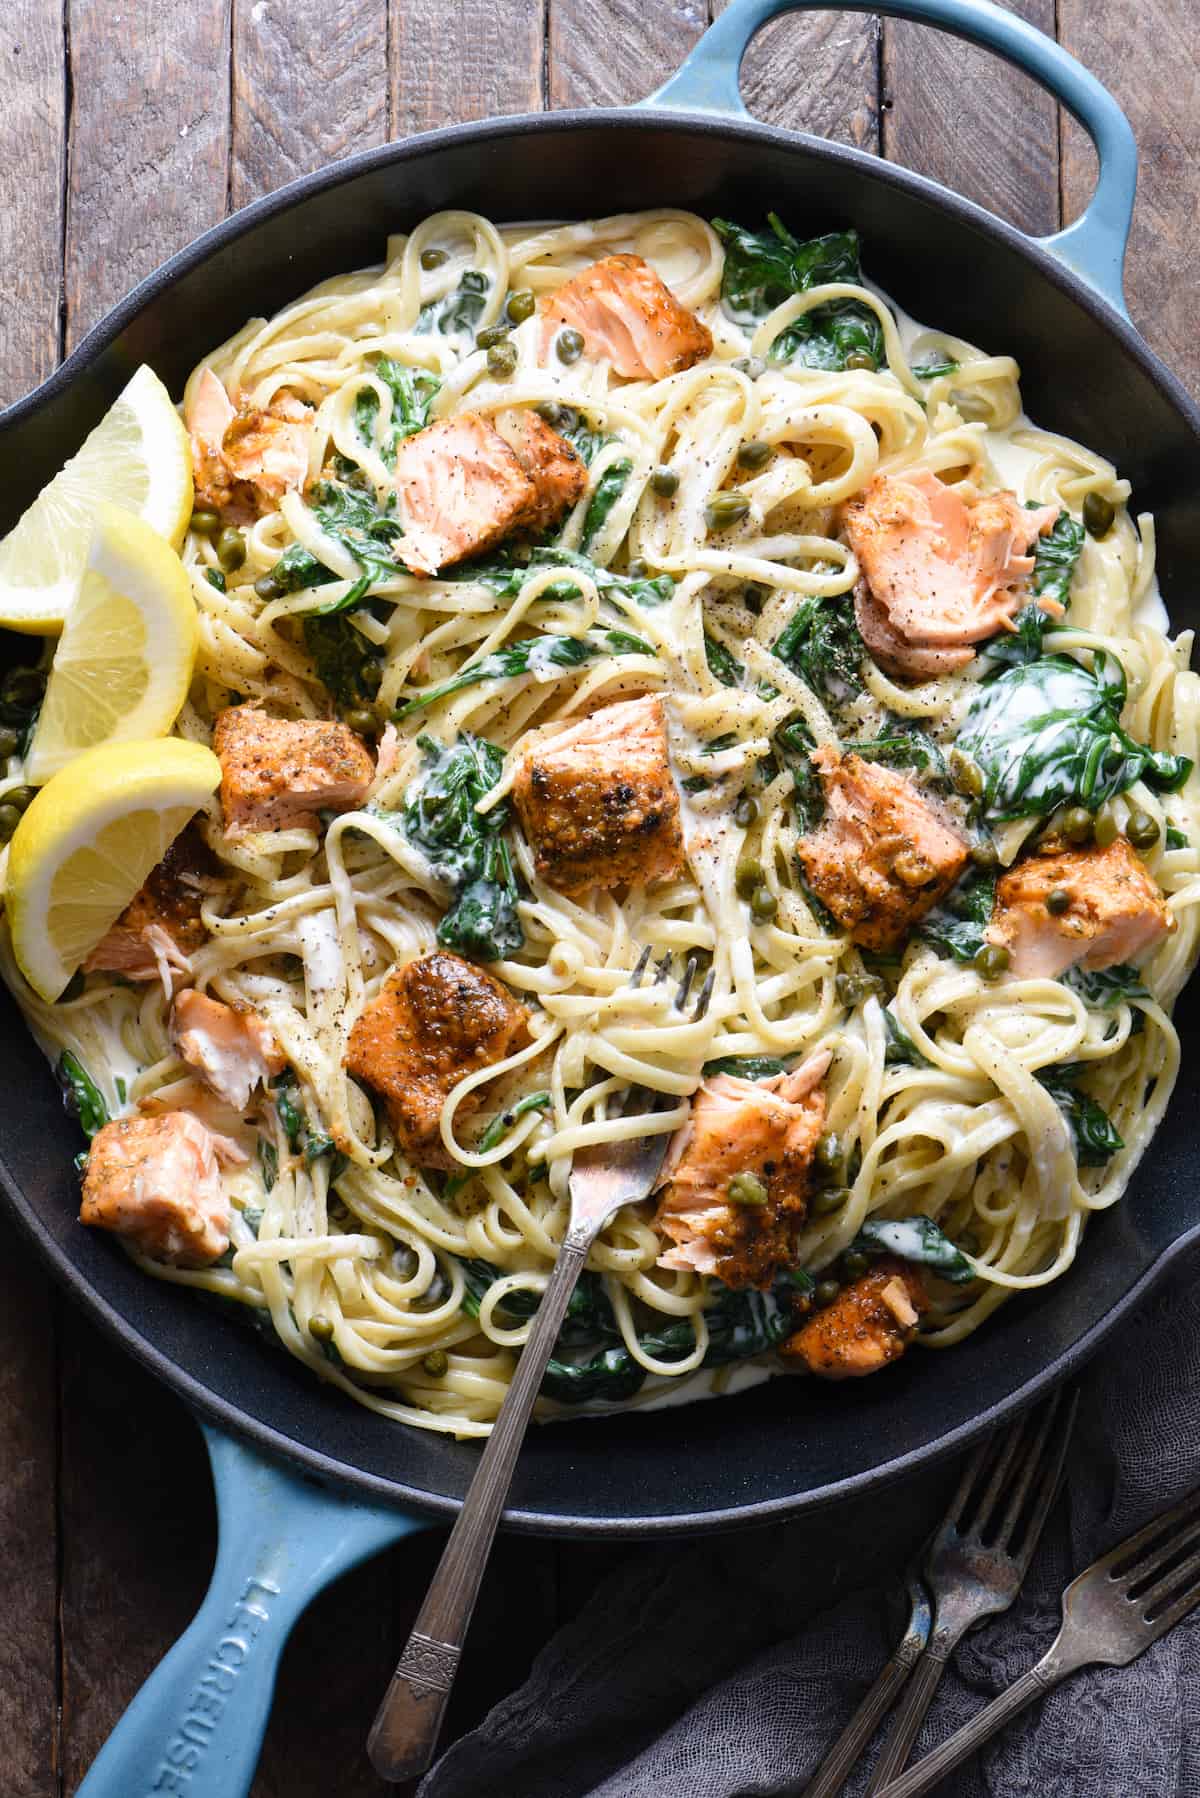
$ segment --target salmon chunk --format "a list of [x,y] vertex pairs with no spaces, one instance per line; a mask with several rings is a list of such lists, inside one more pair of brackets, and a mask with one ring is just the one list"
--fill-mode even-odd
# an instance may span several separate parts
[[678,301],[647,261],[633,254],[615,254],[590,265],[550,295],[543,310],[541,328],[542,356],[546,357],[559,331],[567,326],[581,332],[589,356],[607,359],[616,374],[627,379],[657,379],[689,368],[712,352],[712,338],[708,328]]
[[273,509],[287,491],[303,488],[308,477],[311,409],[292,394],[278,393],[265,409],[255,408],[240,394],[235,405],[211,367],[201,371],[188,401],[185,420],[191,439],[196,508],[210,509],[243,523]]
[[271,1075],[281,1073],[287,1064],[268,1025],[249,1009],[237,1009],[189,987],[175,999],[170,1024],[172,1041],[180,1057],[199,1073],[211,1090],[239,1111],[246,1108],[251,1092]]
[[374,776],[374,762],[361,741],[343,724],[321,720],[281,721],[250,705],[223,710],[216,720],[213,745],[222,767],[221,794],[226,834],[232,838],[250,831],[280,830],[311,823],[318,811],[347,811],[360,805]]
[[[1035,565],[1031,550],[1039,536],[1052,528],[1060,511],[1056,505],[1026,510],[1008,490],[968,500],[926,469],[876,477],[860,496],[844,504],[842,514],[844,529],[864,575],[854,594],[859,631],[878,662],[891,673],[922,679],[954,671],[972,660],[975,644],[1010,626],[1015,612],[1028,599],[1027,580]],[[1059,603],[1040,599],[1045,610],[1061,614]]]
[[900,1357],[915,1335],[920,1316],[928,1307],[928,1298],[920,1275],[911,1265],[891,1256],[878,1260],[868,1273],[844,1288],[831,1304],[818,1311],[780,1346],[779,1355],[826,1379],[840,1379],[867,1376]]
[[229,1202],[221,1186],[220,1166],[244,1163],[247,1157],[235,1142],[214,1132],[188,1111],[171,1111],[159,1115],[124,1118],[107,1123],[94,1137],[88,1158],[80,1215],[81,1222],[124,1236],[141,1255],[173,1265],[196,1268],[209,1265],[223,1254],[229,1243]]
[[509,445],[536,489],[536,499],[522,522],[522,527],[537,535],[551,528],[580,498],[587,484],[586,469],[573,446],[532,409],[510,408],[498,414],[494,420],[495,428]]
[[187,970],[189,956],[203,944],[208,934],[200,915],[205,894],[215,887],[218,864],[196,826],[190,823],[181,834],[112,927],[83,963],[83,972],[119,973],[133,981],[153,981],[163,968]]
[[[811,1057],[795,1071],[758,1082],[721,1074],[706,1081],[694,1097],[691,1115],[668,1149],[666,1181],[654,1224],[670,1242],[657,1265],[717,1276],[729,1287],[769,1287],[779,1270],[795,1261],[795,1237],[806,1215],[812,1153],[825,1121],[825,1095],[820,1085],[831,1058],[826,1050]],[[756,1175],[767,1196],[761,1204],[740,1202],[730,1187],[738,1175]]]
[[[462,1079],[478,1069],[498,1063],[529,1041],[528,1013],[505,986],[487,972],[451,953],[438,951],[391,970],[379,993],[367,1004],[352,1029],[345,1059],[347,1070],[384,1098],[392,1126],[405,1153],[420,1167],[451,1167],[440,1133],[441,1116],[447,1096]],[[455,1116],[468,1116],[483,1100],[475,1090],[464,1097]]]
[[[1134,960],[1157,944],[1175,926],[1161,891],[1125,838],[1119,836],[1110,846],[1061,850],[1024,859],[999,880],[993,917],[986,934],[990,942],[1008,948],[1013,972],[1022,977],[1056,978],[1074,964],[1093,971]],[[1068,894],[1069,904],[1060,912],[1050,912],[1045,901],[1055,891]]]
[[536,515],[542,503],[537,485],[508,441],[484,417],[466,412],[428,426],[401,442],[396,455],[395,481],[404,536],[398,551],[406,567],[416,574],[430,576],[465,559],[482,554]]
[[821,774],[827,813],[817,830],[799,840],[797,851],[807,883],[855,942],[871,950],[888,951],[901,945],[912,926],[948,891],[966,867],[969,846],[946,824],[908,778],[852,754],[841,759],[828,744],[815,751],[811,759]]
[[669,768],[662,700],[652,695],[604,707],[529,749],[515,779],[513,793],[522,828],[535,854],[537,875],[558,891],[571,895],[674,876],[683,866],[683,841],[678,797]]

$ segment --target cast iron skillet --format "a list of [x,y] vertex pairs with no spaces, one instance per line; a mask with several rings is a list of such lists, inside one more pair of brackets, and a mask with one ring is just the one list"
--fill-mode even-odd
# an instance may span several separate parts
[[[139,362],[150,362],[176,393],[198,359],[255,313],[270,313],[322,277],[378,260],[386,236],[443,207],[468,206],[496,218],[569,217],[672,204],[754,221],[772,206],[803,233],[856,224],[869,270],[914,316],[1019,357],[1032,415],[1111,457],[1157,517],[1161,580],[1177,626],[1197,625],[1190,577],[1200,545],[1200,415],[1127,323],[1119,280],[1135,185],[1136,149],[1120,108],[1074,60],[1011,14],[977,0],[842,0],[849,10],[878,10],[943,26],[996,50],[1046,83],[1085,124],[1100,150],[1101,180],[1085,218],[1058,237],[1037,244],[936,185],[852,151],[749,122],[737,93],[745,44],[769,16],[826,0],[735,0],[676,77],[644,109],[527,117],[449,129],[361,155],[295,183],[215,228],[163,267],[115,309],[47,383],[0,418],[8,527],[94,423]],[[0,1159],[5,1201],[88,1311],[206,1419],[222,1522],[214,1586],[192,1626],[148,1683],[80,1789],[92,1798],[186,1788],[192,1798],[234,1798],[251,1780],[280,1648],[295,1615],[328,1578],[429,1517],[451,1513],[476,1463],[472,1447],[375,1419],[175,1288],[146,1279],[104,1238],[77,1225],[76,1128],[63,1117],[54,1084],[5,994],[0,1073],[9,1096]],[[563,1423],[530,1434],[507,1521],[531,1532],[628,1536],[712,1529],[776,1519],[866,1488],[958,1447],[1083,1359],[1196,1233],[1193,1126],[1200,1099],[1200,1065],[1185,1057],[1179,1090],[1149,1159],[1120,1207],[1093,1222],[1077,1270],[1048,1289],[1014,1301],[950,1356],[911,1355],[885,1377],[849,1389],[788,1380],[700,1408]],[[1186,1043],[1195,1031],[1195,1006],[1185,996],[1178,1018]]]

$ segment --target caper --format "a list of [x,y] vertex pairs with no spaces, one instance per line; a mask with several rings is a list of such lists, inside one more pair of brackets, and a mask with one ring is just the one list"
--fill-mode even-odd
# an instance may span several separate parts
[[270,601],[282,596],[285,590],[282,583],[273,571],[269,571],[254,581],[254,591],[257,597],[265,601]]
[[826,1278],[817,1283],[813,1296],[817,1304],[821,1306],[827,1306],[833,1303],[839,1295],[841,1288],[840,1282],[834,1278]]
[[476,347],[485,350],[506,341],[511,327],[505,322],[500,322],[476,332],[475,341]]
[[735,821],[740,828],[747,829],[757,821],[759,814],[759,807],[757,801],[750,794],[743,794],[739,799],[735,808],[734,815]]
[[750,501],[744,494],[730,490],[716,494],[705,508],[705,521],[709,530],[723,530],[745,518],[750,508]]
[[859,1251],[851,1251],[845,1253],[842,1258],[842,1268],[847,1278],[852,1280],[860,1277],[866,1272],[869,1265],[868,1257]]
[[755,616],[760,615],[771,590],[759,582],[749,582],[743,589],[741,597],[743,605]]
[[1050,890],[1045,899],[1046,910],[1053,916],[1061,916],[1069,909],[1072,901],[1072,896],[1068,889],[1057,887]]
[[447,1373],[449,1365],[448,1357],[444,1350],[436,1349],[431,1351],[422,1358],[421,1366],[425,1373],[433,1378],[442,1378]]
[[999,853],[993,841],[989,838],[984,838],[970,847],[970,859],[975,866],[985,871],[995,870],[999,865]]
[[751,470],[762,469],[770,459],[773,452],[773,446],[765,441],[751,440],[742,443],[737,453],[737,460],[740,465]]
[[1134,848],[1143,851],[1149,850],[1158,842],[1160,835],[1160,827],[1156,819],[1146,811],[1138,809],[1131,813],[1126,823],[1125,834]]
[[506,304],[506,311],[509,318],[514,324],[522,323],[532,316],[536,308],[535,296],[530,289],[515,291],[509,295]]
[[565,364],[571,364],[579,360],[584,350],[584,338],[578,330],[568,327],[560,331],[556,340],[556,353],[559,360]]
[[23,814],[33,802],[37,795],[37,788],[25,785],[12,788],[3,794],[3,802]]
[[734,359],[731,366],[735,369],[745,374],[752,380],[758,380],[766,371],[766,363],[760,357],[749,355]]
[[662,464],[653,470],[650,477],[650,487],[657,496],[665,498],[671,497],[677,492],[680,482],[678,473],[671,467]]
[[367,659],[362,665],[359,671],[359,682],[368,693],[377,694],[382,684],[383,672],[379,662],[373,659]]
[[36,708],[40,703],[45,691],[47,676],[45,670],[29,666],[19,666],[8,671],[0,685],[0,706],[24,714]]
[[420,264],[424,270],[431,271],[444,265],[448,260],[448,252],[442,249],[431,246],[422,251],[419,258]]
[[323,1342],[331,1341],[334,1335],[334,1324],[325,1314],[314,1314],[309,1323],[309,1333],[315,1340]]
[[952,782],[956,790],[965,796],[977,798],[982,795],[984,788],[984,779],[982,771],[972,759],[959,750],[951,750],[949,758],[949,768]]
[[1111,529],[1115,521],[1116,513],[1114,505],[1106,498],[1094,491],[1087,494],[1083,502],[1082,515],[1085,531],[1094,538],[1103,538]]
[[220,528],[221,523],[219,514],[215,511],[207,508],[201,508],[193,511],[190,521],[190,529],[198,535],[209,537],[213,536]]
[[8,726],[0,726],[0,760],[16,755],[20,747],[21,736],[18,731]]
[[241,531],[234,527],[225,527],[221,531],[216,543],[218,563],[226,574],[234,572],[244,564],[246,557],[245,539]]
[[1075,845],[1082,845],[1092,838],[1095,821],[1091,813],[1084,806],[1072,806],[1067,809],[1062,818],[1061,831],[1067,841]]
[[752,916],[757,922],[764,923],[770,921],[776,914],[778,907],[777,899],[767,886],[761,885],[752,893],[749,904]]
[[377,729],[377,722],[376,715],[369,709],[365,707],[357,707],[349,710],[344,714],[344,720],[350,729],[361,735],[374,735]]
[[844,972],[837,975],[835,981],[835,992],[839,1003],[847,1008],[851,1008],[860,1002],[865,996],[864,982],[860,977]]
[[739,897],[748,900],[763,882],[764,871],[760,862],[753,860],[742,860],[737,866],[735,876],[735,887]]
[[847,355],[845,359],[845,367],[849,370],[861,370],[874,371],[876,367],[875,359],[868,351],[858,350]]
[[1094,825],[1094,840],[1098,847],[1105,848],[1109,847],[1114,843],[1119,832],[1115,818],[1109,813],[1105,813],[1096,818]]
[[510,377],[515,371],[518,359],[516,347],[510,342],[506,340],[493,345],[487,352],[487,366],[489,374],[496,378],[504,379]]
[[826,1132],[819,1137],[814,1149],[814,1160],[817,1167],[828,1172],[836,1170],[841,1165],[842,1155],[842,1147],[840,1139],[835,1132]]
[[552,401],[547,401],[536,404],[533,409],[544,421],[553,428],[558,429],[570,422],[569,416],[570,410]]
[[1010,959],[1009,951],[1001,945],[985,944],[976,954],[973,965],[982,979],[989,981],[997,979],[1008,970]]
[[728,1185],[727,1194],[730,1202],[738,1205],[763,1206],[767,1203],[768,1195],[767,1186],[759,1176],[751,1172],[744,1172],[735,1175]]
[[21,820],[21,814],[18,809],[6,803],[0,803],[0,842],[7,842],[12,836]]
[[819,1217],[829,1216],[843,1207],[850,1197],[850,1188],[841,1186],[831,1186],[813,1194],[809,1205],[814,1216]]

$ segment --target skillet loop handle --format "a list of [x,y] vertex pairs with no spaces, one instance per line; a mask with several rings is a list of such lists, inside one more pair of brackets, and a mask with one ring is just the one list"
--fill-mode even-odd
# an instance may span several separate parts
[[1091,201],[1082,216],[1065,230],[1037,241],[1126,318],[1122,276],[1137,181],[1137,148],[1129,122],[1114,97],[1074,57],[1023,19],[988,0],[733,0],[701,39],[675,76],[640,104],[736,117],[748,117],[740,92],[740,69],[748,46],[761,27],[777,15],[792,11],[837,10],[881,14],[941,28],[999,54],[1046,87],[1086,129],[1099,155],[1099,177]]
[[136,1695],[78,1789],[77,1798],[140,1798],[177,1792],[191,1798],[244,1798],[250,1789],[269,1712],[280,1655],[292,1626],[314,1596],[337,1576],[423,1524],[401,1512],[359,1505],[287,1472],[214,1429],[202,1425],[212,1467],[218,1507],[218,1552],[210,1588],[195,1618]]

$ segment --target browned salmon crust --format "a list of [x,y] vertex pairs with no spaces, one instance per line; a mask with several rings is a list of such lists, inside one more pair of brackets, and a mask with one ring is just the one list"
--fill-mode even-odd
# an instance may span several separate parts
[[428,426],[402,442],[396,455],[395,482],[404,534],[397,550],[406,567],[417,574],[430,576],[467,558],[484,553],[538,513],[539,490],[508,441],[482,415],[464,413]]
[[129,1239],[142,1254],[175,1266],[194,1267],[209,1265],[225,1251],[229,1240],[229,1204],[219,1178],[219,1160],[244,1161],[246,1156],[228,1139],[216,1135],[190,1112],[176,1111],[121,1119],[106,1123],[91,1143],[79,1217],[84,1224],[108,1230]]
[[968,845],[937,815],[908,778],[852,754],[842,759],[826,744],[811,757],[821,776],[827,810],[821,825],[796,846],[807,883],[856,943],[875,951],[888,951],[901,945],[913,925],[947,892],[963,871],[969,855]]
[[496,415],[495,428],[512,449],[535,488],[535,499],[521,522],[521,528],[535,534],[549,530],[579,500],[587,484],[586,470],[574,447],[532,409],[510,408]]
[[[1162,893],[1124,836],[1118,836],[1109,847],[1059,848],[1028,857],[1004,875],[998,883],[995,908],[987,933],[988,940],[1009,950],[1013,972],[1020,976],[1054,978],[1075,964],[1094,971],[1128,961],[1156,945],[1174,926]],[[1050,913],[1045,902],[1054,890],[1067,894],[1068,903],[1062,912]]]
[[513,796],[524,833],[534,851],[539,878],[571,897],[592,890],[674,876],[683,865],[683,843],[678,795],[671,777],[662,702],[656,695],[604,707],[528,751],[514,782]]
[[[529,1041],[528,1011],[498,979],[452,953],[438,951],[392,970],[379,993],[367,1004],[351,1031],[345,1062],[349,1072],[384,1097],[393,1129],[409,1159],[423,1167],[451,1166],[439,1132],[444,1101],[457,1083],[473,1071],[497,1063]],[[482,1101],[472,1092],[461,1102],[457,1115],[468,1116]]]
[[345,811],[361,803],[374,776],[374,762],[359,738],[343,724],[321,720],[278,720],[251,705],[229,708],[217,716],[212,744],[222,767],[221,796],[226,832],[232,836],[251,830],[279,830],[309,823],[317,811]]
[[656,379],[685,370],[712,352],[712,333],[674,296],[647,261],[633,254],[616,254],[595,262],[552,293],[544,305],[542,327],[543,356],[564,325],[582,333],[589,355],[606,358],[620,377],[638,379]]
[[175,841],[122,914],[83,964],[83,972],[118,972],[133,980],[152,980],[158,977],[158,963],[146,932],[155,929],[163,931],[181,957],[189,956],[203,944],[208,934],[200,916],[204,897],[218,877],[218,864],[197,827],[190,823]]
[[187,418],[191,439],[196,509],[208,509],[242,523],[275,509],[284,493],[304,486],[308,470],[308,441],[313,409],[286,391],[277,394],[266,408],[254,407],[240,394],[231,399],[211,369],[203,370]]
[[869,1272],[842,1290],[832,1303],[820,1310],[780,1346],[779,1353],[785,1361],[796,1361],[821,1378],[838,1379],[867,1376],[900,1357],[915,1335],[919,1317],[928,1307],[928,1297],[920,1275],[910,1264],[888,1256],[876,1262]]

